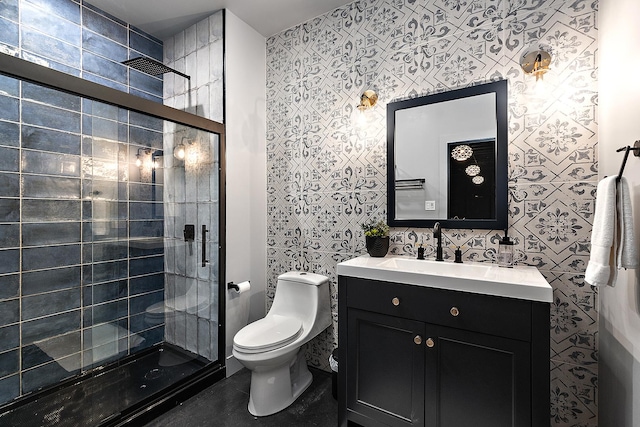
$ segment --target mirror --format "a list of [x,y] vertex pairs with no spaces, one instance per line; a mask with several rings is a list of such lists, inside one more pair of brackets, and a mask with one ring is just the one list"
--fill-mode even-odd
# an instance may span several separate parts
[[433,227],[436,221],[446,228],[504,229],[507,224],[507,159],[508,145],[507,122],[507,80],[500,81],[389,103],[387,107],[388,203],[388,224],[395,227]]

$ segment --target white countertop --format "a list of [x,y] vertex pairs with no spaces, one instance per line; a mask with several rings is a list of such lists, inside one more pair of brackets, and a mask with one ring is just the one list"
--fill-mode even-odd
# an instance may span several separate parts
[[438,262],[431,260],[419,260],[412,258],[400,256],[387,256],[380,258],[365,255],[337,264],[337,275],[437,288],[535,301],[546,302],[553,302],[552,288],[542,275],[535,267],[527,266],[516,266],[512,268],[506,268],[490,263],[467,262],[457,264],[450,261]]

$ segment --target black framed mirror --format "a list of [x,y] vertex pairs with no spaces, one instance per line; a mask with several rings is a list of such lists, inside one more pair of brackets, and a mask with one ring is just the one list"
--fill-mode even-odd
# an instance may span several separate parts
[[505,229],[507,224],[508,152],[507,97],[507,80],[493,82],[390,103],[387,105],[388,223],[394,227],[433,227],[437,221],[445,228]]

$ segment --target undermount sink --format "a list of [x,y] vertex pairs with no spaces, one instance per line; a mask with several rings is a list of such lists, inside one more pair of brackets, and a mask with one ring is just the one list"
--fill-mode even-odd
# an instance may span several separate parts
[[498,264],[470,262],[459,264],[451,262],[437,262],[433,260],[418,260],[413,258],[398,256],[389,256],[376,258],[365,255],[338,264],[337,269],[338,275],[369,279],[468,292],[536,301],[552,302],[552,288],[542,275],[535,267],[525,266],[516,266],[512,268],[499,267]]

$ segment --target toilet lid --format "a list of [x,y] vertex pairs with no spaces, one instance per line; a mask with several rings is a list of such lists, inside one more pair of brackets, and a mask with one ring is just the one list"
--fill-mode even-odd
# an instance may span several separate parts
[[262,352],[275,349],[283,346],[293,341],[300,335],[302,328],[302,323],[299,319],[278,315],[271,315],[250,324],[241,329],[234,337],[234,344],[237,349],[244,352]]

